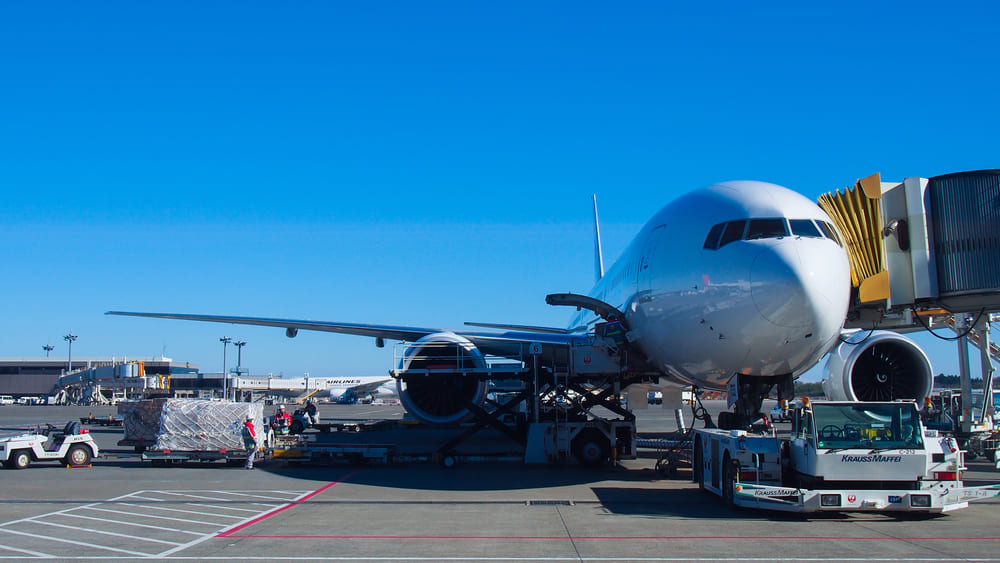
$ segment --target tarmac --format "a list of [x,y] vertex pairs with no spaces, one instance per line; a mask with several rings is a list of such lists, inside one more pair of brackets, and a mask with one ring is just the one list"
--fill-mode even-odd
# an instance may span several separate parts
[[[22,471],[0,470],[0,559],[137,559],[180,560],[244,559],[366,561],[1000,561],[1000,499],[980,501],[952,514],[924,517],[839,513],[808,516],[727,508],[717,497],[699,492],[684,469],[671,479],[654,471],[655,452],[597,469],[573,465],[531,466],[511,462],[461,463],[450,469],[437,464],[294,466],[281,462],[265,463],[250,471],[216,462],[158,467],[139,461],[130,448],[117,446],[121,428],[93,426],[91,430],[106,455],[87,468],[67,468],[51,463],[37,463]],[[91,413],[100,417],[116,411],[113,407],[0,406],[0,433],[44,422],[60,425]],[[321,405],[323,419],[401,418],[400,407],[357,405]],[[653,408],[637,412],[640,435],[673,431],[673,412]],[[1000,483],[1000,472],[981,460],[968,462],[967,484]],[[405,441],[419,435],[402,429]]]

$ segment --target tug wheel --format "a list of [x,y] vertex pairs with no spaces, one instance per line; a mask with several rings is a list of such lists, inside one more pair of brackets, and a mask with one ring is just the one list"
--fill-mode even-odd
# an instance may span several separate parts
[[5,467],[9,469],[22,469],[28,467],[31,461],[31,456],[28,450],[18,450],[13,453],[10,458],[5,464]]
[[89,463],[91,456],[89,449],[87,447],[78,445],[71,448],[65,459],[67,465],[79,466],[86,465]]

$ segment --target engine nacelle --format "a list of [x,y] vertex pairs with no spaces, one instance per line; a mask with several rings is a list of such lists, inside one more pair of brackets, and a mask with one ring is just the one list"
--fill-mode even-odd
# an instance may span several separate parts
[[[468,402],[481,406],[488,391],[486,381],[478,377],[462,375],[461,370],[487,367],[481,352],[467,339],[454,333],[435,333],[421,338],[406,350],[398,368],[404,372],[397,382],[398,395],[403,406],[416,418],[429,423],[442,425],[456,423],[469,416]],[[432,373],[439,370],[445,373]]]
[[921,348],[911,340],[899,334],[888,331],[875,331],[871,333],[860,331],[832,351],[826,365],[823,386],[827,398],[831,400],[864,401],[913,400],[920,402],[931,393],[933,386],[933,373],[930,361]]

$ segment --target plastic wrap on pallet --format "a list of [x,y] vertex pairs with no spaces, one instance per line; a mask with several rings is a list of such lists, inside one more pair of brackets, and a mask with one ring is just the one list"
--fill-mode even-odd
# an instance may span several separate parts
[[162,398],[158,399],[149,399],[137,401],[126,401],[118,404],[118,414],[122,415],[124,440],[152,443],[156,440],[160,429],[161,412],[164,404],[168,399]]
[[154,446],[154,450],[196,451],[244,450],[241,431],[243,423],[247,416],[251,416],[258,431],[258,440],[262,439],[263,419],[263,406],[257,403],[224,402],[187,399],[169,399],[165,403],[161,412],[160,428]]

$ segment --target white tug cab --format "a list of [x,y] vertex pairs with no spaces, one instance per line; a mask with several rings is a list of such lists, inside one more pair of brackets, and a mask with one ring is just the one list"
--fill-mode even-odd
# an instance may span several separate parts
[[938,513],[967,507],[970,500],[1000,495],[1000,485],[964,487],[961,479],[964,469],[963,453],[955,440],[924,429],[915,403],[910,401],[891,402],[807,402],[792,413],[792,436],[787,439],[778,438],[772,429],[769,434],[762,435],[740,430],[701,429],[696,431],[694,450],[694,479],[700,487],[723,497],[727,503],[739,506],[798,512],[831,511],[894,511]]

